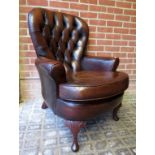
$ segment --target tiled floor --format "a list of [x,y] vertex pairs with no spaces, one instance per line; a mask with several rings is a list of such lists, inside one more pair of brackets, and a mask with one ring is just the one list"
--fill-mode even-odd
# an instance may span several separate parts
[[119,122],[114,121],[111,116],[111,113],[104,114],[98,118],[89,121],[86,128],[81,130],[79,135],[79,139],[80,149],[78,153],[72,153],[70,149],[72,138],[69,129],[64,126],[64,120],[54,115],[50,109],[43,110],[40,108],[42,100],[32,100],[25,103],[20,104],[19,121],[19,132],[20,130],[19,137],[19,145],[20,155],[68,155],[72,154],[83,155],[136,155],[135,145],[136,141],[135,136],[136,132],[135,125],[135,104],[127,100],[124,100],[123,105],[120,109],[118,114],[120,118]]

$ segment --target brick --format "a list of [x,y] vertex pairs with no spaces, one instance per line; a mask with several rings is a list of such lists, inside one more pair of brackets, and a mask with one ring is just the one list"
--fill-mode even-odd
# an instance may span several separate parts
[[125,23],[124,22],[123,27],[132,28],[136,28],[136,24],[134,23]]
[[122,26],[122,22],[112,21],[107,21],[107,26],[112,26],[121,27]]
[[97,13],[85,12],[87,13],[81,12],[80,13],[80,17],[87,18],[97,18]]
[[122,39],[127,40],[136,40],[136,36],[130,35],[122,35]]
[[136,35],[136,29],[130,29],[130,32],[128,33]]
[[112,33],[113,32],[113,28],[103,27],[97,27],[97,31],[99,32]]
[[121,51],[124,52],[134,52],[134,48],[132,47],[121,47]]
[[36,57],[36,53],[34,52],[19,52],[19,56],[22,57]]
[[19,45],[19,50],[28,50],[28,45]]
[[20,72],[20,78],[23,78],[30,77],[30,73],[28,71],[26,72]]
[[26,4],[26,0],[19,0],[19,4],[22,5]]
[[65,8],[69,8],[69,3],[68,2],[56,1],[50,1],[50,6],[53,7]]
[[128,69],[135,69],[136,68],[135,64],[127,64],[126,67]]
[[29,50],[35,50],[33,44],[30,44],[29,46]]
[[109,14],[101,13],[103,14],[99,14],[98,17],[102,19],[112,19],[110,20],[114,19],[114,15],[110,14]]
[[131,22],[136,22],[136,17],[131,17]]
[[92,25],[96,25],[101,26],[106,25],[106,21],[102,20],[89,20],[89,24]]
[[21,64],[29,64],[30,63],[29,59],[25,58],[27,59],[23,58],[25,59],[20,59],[19,62]]
[[20,14],[21,13],[26,13],[24,14],[28,15],[26,14],[34,8],[30,6],[20,6],[19,9]]
[[99,57],[112,57],[112,56],[111,52],[107,53],[104,51],[100,52],[99,50],[97,53],[98,58]]
[[31,58],[30,62],[31,64],[35,64],[35,62],[36,58]]
[[136,80],[136,79],[135,75],[130,75],[130,80]]
[[88,10],[88,5],[84,5],[83,3],[83,5],[79,4],[77,4],[73,3],[75,4],[71,3],[70,6],[71,9],[84,10]]
[[26,20],[26,15],[19,15],[19,20],[22,21],[26,21],[27,19]]
[[114,6],[115,5],[115,1],[109,0],[99,0],[99,4],[103,5]]
[[128,57],[133,58],[137,57],[136,56],[136,53],[128,53]]
[[112,40],[97,40],[97,45],[112,45]]
[[119,64],[118,69],[124,69],[125,71],[125,65],[123,64]]
[[113,56],[116,57],[123,58],[127,56],[127,54],[126,53],[118,52],[113,52]]
[[90,5],[89,8],[90,11],[105,12],[106,11],[106,7],[93,5]]
[[120,63],[126,63],[124,64],[128,63],[132,63],[133,61],[133,59],[129,58],[124,59],[123,57],[121,60],[120,58]]
[[123,9],[115,8],[108,8],[107,11],[108,13],[121,14],[123,13]]
[[135,16],[136,15],[136,11],[134,10],[124,10],[124,14],[129,15],[134,15]]
[[19,40],[19,42],[26,43],[32,43],[31,39],[29,38],[31,37],[20,37]]
[[105,38],[105,34],[97,33],[90,33],[89,36],[91,38],[98,38],[96,39],[101,38],[103,38],[101,39]]
[[91,32],[95,32],[96,30],[96,26],[89,26],[89,31]]
[[20,65],[21,70],[27,71],[31,71],[36,70],[36,67],[33,65]]
[[116,7],[129,8],[131,8],[131,3],[120,2],[116,2]]
[[121,37],[121,35],[117,34],[106,34],[106,38],[109,39],[120,39]]
[[126,21],[130,21],[130,16],[117,15],[116,16],[116,20]]
[[[79,0],[72,0],[72,2],[79,2]],[[69,0],[64,0],[69,2],[71,1]]]
[[80,0],[81,4],[82,3],[95,4],[97,4],[97,0]]
[[113,45],[114,45],[127,46],[128,42],[126,41],[113,41]]
[[48,1],[46,0],[27,0],[28,5],[32,5],[41,6],[48,6]]
[[129,44],[129,46],[136,46],[136,42],[134,41],[130,41]]
[[27,35],[27,29],[20,29],[19,31],[19,35],[22,36]]
[[19,27],[22,28],[28,28],[27,22],[21,22],[21,20],[19,23]]
[[104,49],[104,47],[102,46],[88,46],[88,50],[93,51],[103,51]]
[[127,0],[125,1],[132,2],[136,2],[136,0]]
[[88,44],[91,45],[96,45],[96,40],[89,40]]
[[136,3],[134,4],[133,2],[132,7],[134,9],[136,9]]
[[121,49],[118,47],[112,47],[108,46],[110,47],[105,47],[105,50],[108,51],[117,51],[117,52]]
[[128,34],[129,32],[129,30],[128,29],[118,28],[114,28],[114,33],[122,33],[120,34],[124,33],[122,34]]
[[[33,71],[32,73],[31,71],[31,77],[39,78],[39,75],[37,71]],[[37,86],[34,86],[34,90],[36,87]],[[33,88],[33,87],[32,86],[32,88]]]

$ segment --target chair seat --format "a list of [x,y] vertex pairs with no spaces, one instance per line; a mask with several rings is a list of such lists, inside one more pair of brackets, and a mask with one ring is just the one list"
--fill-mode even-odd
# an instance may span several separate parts
[[71,73],[68,78],[66,83],[64,83],[59,85],[59,98],[64,99],[62,100],[77,101],[81,101],[92,100],[108,98],[119,94],[124,92],[125,89],[127,89],[129,81],[128,75],[126,73],[120,72],[111,72],[91,71],[78,71],[80,72]]

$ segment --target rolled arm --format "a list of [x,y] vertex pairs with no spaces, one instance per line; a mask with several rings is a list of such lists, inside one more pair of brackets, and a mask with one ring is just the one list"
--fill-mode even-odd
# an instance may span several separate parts
[[102,58],[98,57],[84,57],[81,62],[81,66],[82,70],[92,70],[96,71],[94,70],[101,71],[116,71],[117,68],[119,64],[119,58],[111,57],[100,57]]
[[64,83],[66,80],[66,76],[65,69],[62,63],[58,61],[45,58],[46,57],[40,57],[42,58],[37,58],[35,62],[35,64],[39,70],[42,70],[43,69],[46,73],[48,75],[56,82],[56,84]]

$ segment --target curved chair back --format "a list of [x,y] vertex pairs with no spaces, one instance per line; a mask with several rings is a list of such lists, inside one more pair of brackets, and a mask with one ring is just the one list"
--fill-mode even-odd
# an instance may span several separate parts
[[80,61],[84,53],[87,43],[89,30],[87,25],[81,18],[63,13],[59,12],[55,12],[41,8],[35,8],[29,13],[28,18],[28,24],[31,37],[38,57],[41,56],[46,57],[50,59],[53,59],[58,60],[62,62],[64,66],[66,71],[73,70],[71,71],[76,71],[80,70]]

